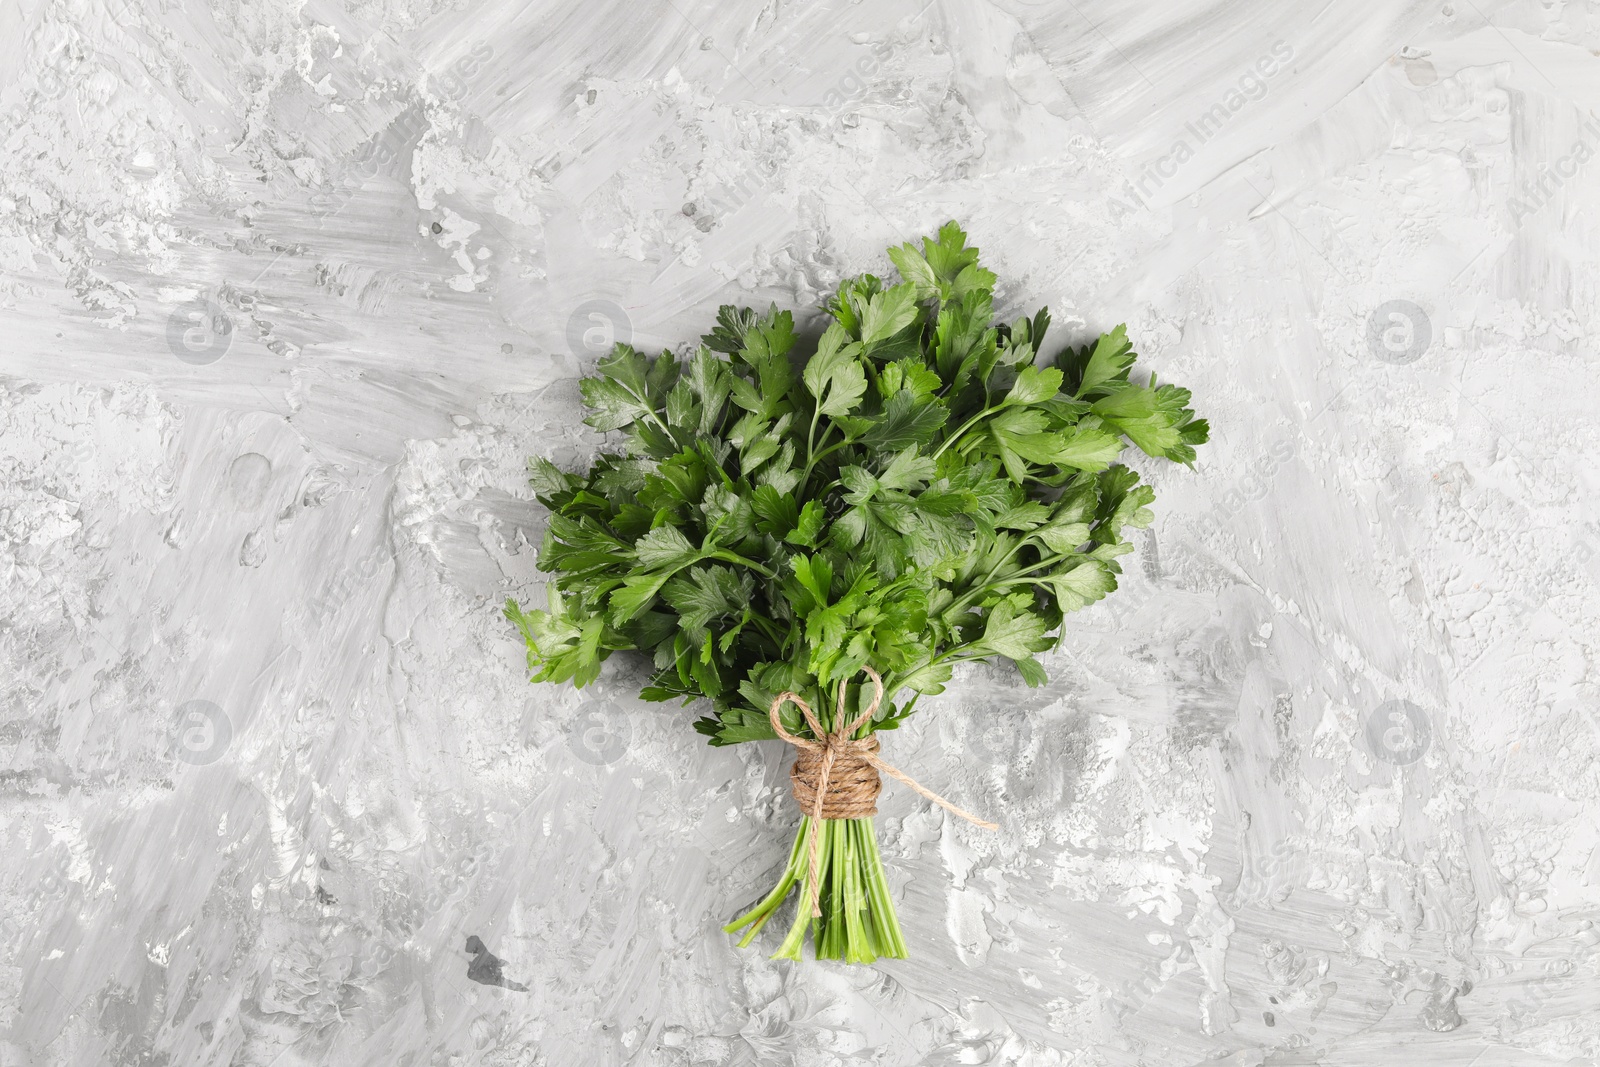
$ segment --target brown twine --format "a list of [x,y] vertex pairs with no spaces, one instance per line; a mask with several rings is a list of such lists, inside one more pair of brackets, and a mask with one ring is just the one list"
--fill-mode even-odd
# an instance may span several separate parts
[[[867,817],[876,813],[876,800],[881,790],[880,771],[905,784],[925,798],[984,829],[997,830],[999,825],[979,818],[930,791],[876,755],[880,745],[875,734],[859,740],[850,736],[875,714],[885,693],[880,675],[870,667],[862,667],[873,683],[875,692],[869,706],[847,726],[843,719],[847,681],[840,680],[835,730],[826,734],[811,707],[797,694],[787,691],[778,695],[769,708],[769,717],[776,734],[798,750],[791,772],[791,792],[801,809],[814,819],[808,845],[808,861],[811,915],[820,918],[819,890],[819,838],[822,819],[847,819]],[[778,713],[784,704],[791,702],[799,707],[816,740],[802,738],[785,730]]]

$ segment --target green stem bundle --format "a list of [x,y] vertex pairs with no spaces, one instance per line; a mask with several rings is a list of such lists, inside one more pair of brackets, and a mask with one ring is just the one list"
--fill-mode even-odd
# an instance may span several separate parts
[[[906,958],[907,952],[892,901],[872,819],[819,819],[803,817],[787,864],[775,888],[752,909],[723,928],[729,934],[745,930],[738,947],[748,947],[793,890],[798,888],[796,911],[787,936],[772,957],[799,960],[807,932],[811,929],[816,958],[868,964],[881,957]],[[812,834],[819,834],[819,917],[813,918],[809,909],[808,846]]]
[[[723,928],[728,934],[744,931],[738,946],[747,947],[796,888],[796,910],[788,933],[773,958],[801,959],[802,946],[810,929],[816,958],[868,964],[880,957],[906,958],[906,951],[877,842],[873,818],[824,818],[814,812],[803,814],[787,864],[775,887],[752,909]],[[841,683],[836,700],[826,690],[816,719],[808,709],[807,720],[825,731],[849,730],[845,686]],[[869,668],[868,673],[880,687],[863,717],[869,716],[882,698],[881,679]],[[813,837],[817,848],[817,883],[814,895],[810,874]],[[870,722],[855,730],[870,733]]]

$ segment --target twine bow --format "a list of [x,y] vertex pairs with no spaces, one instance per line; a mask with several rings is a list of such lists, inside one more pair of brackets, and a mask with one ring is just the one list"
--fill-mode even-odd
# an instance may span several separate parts
[[[807,842],[811,915],[820,918],[819,855],[820,822],[825,818],[855,818],[873,815],[881,783],[876,772],[880,771],[905,784],[925,798],[980,827],[997,831],[998,824],[980,819],[924,787],[876,755],[880,743],[874,734],[860,740],[850,736],[875,714],[885,693],[880,675],[870,667],[862,667],[873,682],[875,693],[868,707],[846,725],[843,718],[847,681],[840,680],[835,730],[825,733],[812,708],[796,692],[784,691],[771,704],[768,715],[776,735],[799,750],[791,774],[793,792],[798,803],[815,820]],[[816,740],[806,739],[786,731],[778,714],[785,703],[798,705]]]

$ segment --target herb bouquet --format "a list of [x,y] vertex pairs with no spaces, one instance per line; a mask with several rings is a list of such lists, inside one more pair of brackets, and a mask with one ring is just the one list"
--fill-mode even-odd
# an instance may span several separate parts
[[1132,381],[1133,353],[1122,326],[1091,343],[1041,358],[1049,314],[991,325],[994,276],[952,221],[935,238],[889,250],[900,284],[865,275],[845,280],[824,307],[832,320],[807,359],[801,356],[789,311],[721,308],[717,325],[691,355],[649,358],[620,343],[581,385],[591,427],[623,436],[581,476],[531,459],[532,484],[552,516],[538,565],[553,574],[547,611],[506,608],[526,641],[535,681],[591,683],[612,651],[638,650],[652,656],[654,672],[645,700],[709,701],[710,713],[694,725],[714,746],[778,738],[797,747],[791,788],[803,814],[788,864],[771,894],[726,927],[748,945],[797,885],[802,899],[777,956],[797,959],[810,927],[817,957],[860,962],[906,955],[871,820],[882,770],[974,822],[980,821],[911,782],[878,756],[878,733],[898,727],[924,695],[939,695],[957,663],[1009,659],[1031,686],[1047,678],[1035,655],[1056,645],[1063,616],[1114,591],[1127,528],[1148,525],[1153,491],[1117,459],[1129,442],[1148,455],[1190,464],[1208,432],[1184,388]]

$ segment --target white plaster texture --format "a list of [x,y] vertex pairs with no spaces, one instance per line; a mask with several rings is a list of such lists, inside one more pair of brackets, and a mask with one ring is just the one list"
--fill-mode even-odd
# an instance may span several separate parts
[[[1600,163],[1600,8],[1593,3],[1203,0],[432,3],[425,0],[7,0],[0,17],[0,1037],[0,1065],[590,1064],[1571,1065],[1600,1063],[1600,477]],[[656,348],[698,338],[722,302],[814,310],[842,274],[889,270],[882,251],[958,218],[1000,275],[1007,312],[1045,305],[1074,340],[1126,321],[1145,365],[1191,388],[1214,433],[1194,471],[1151,466],[1158,513],[1116,596],[1074,617],[1042,690],[999,670],[970,672],[886,741],[894,763],[1004,829],[977,831],[890,787],[879,828],[912,958],[867,968],[771,962],[718,930],[775,877],[795,824],[781,745],[707,749],[683,709],[637,701],[638,668],[618,659],[597,688],[531,687],[500,601],[541,597],[534,557],[545,519],[523,477],[529,453],[577,464],[598,442],[581,424],[575,378],[613,337]]]

